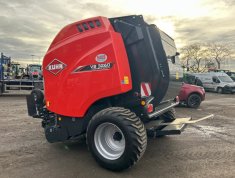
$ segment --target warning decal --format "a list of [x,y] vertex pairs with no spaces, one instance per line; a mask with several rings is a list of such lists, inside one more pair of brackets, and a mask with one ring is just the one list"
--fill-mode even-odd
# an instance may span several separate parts
[[150,83],[141,83],[141,97],[147,97],[151,95],[151,88]]

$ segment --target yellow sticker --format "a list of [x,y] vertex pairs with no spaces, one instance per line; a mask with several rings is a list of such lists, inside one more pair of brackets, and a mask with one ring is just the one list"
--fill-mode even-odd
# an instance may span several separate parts
[[124,84],[129,84],[129,80],[128,76],[124,76]]
[[176,72],[176,80],[179,80],[179,74],[180,73]]

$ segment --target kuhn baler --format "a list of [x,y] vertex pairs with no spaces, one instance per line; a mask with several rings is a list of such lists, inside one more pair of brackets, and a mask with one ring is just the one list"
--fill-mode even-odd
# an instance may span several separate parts
[[46,139],[50,142],[58,142],[77,138],[86,133],[87,143],[90,151],[100,165],[111,170],[123,170],[135,164],[144,154],[147,144],[147,134],[151,136],[157,136],[173,134],[179,134],[190,118],[179,120],[175,118],[173,107],[179,103],[178,95],[181,84],[180,80],[181,76],[175,62],[176,51],[174,40],[153,25],[146,24],[142,16],[135,15],[108,19],[104,17],[96,17],[76,22],[65,27],[59,32],[50,46],[43,60],[44,92],[35,89],[27,98],[29,115],[38,118],[42,118],[42,126],[45,131]]

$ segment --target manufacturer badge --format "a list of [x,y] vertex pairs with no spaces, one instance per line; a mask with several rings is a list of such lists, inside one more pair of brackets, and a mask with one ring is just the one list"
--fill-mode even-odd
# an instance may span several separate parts
[[99,54],[97,55],[95,60],[100,63],[105,62],[107,59],[107,55],[105,54]]
[[56,59],[55,58],[52,62],[47,65],[46,70],[47,70],[53,74],[56,75],[62,71],[67,65],[60,61],[61,60]]

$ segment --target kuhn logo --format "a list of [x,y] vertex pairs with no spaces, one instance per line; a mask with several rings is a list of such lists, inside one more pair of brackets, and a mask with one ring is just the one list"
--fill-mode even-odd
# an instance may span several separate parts
[[100,63],[103,62],[105,62],[107,59],[107,55],[105,54],[98,54],[96,57],[96,61]]
[[64,69],[67,65],[57,59],[54,59],[52,62],[47,65],[46,70],[47,70],[55,75],[56,75]]

